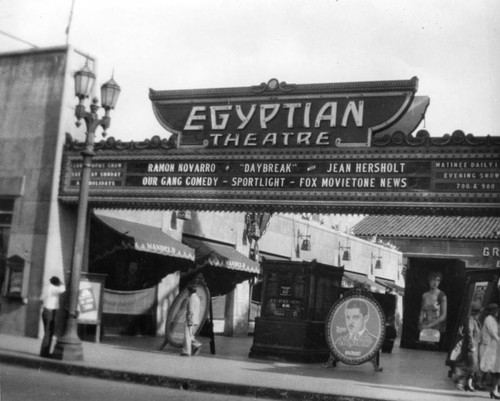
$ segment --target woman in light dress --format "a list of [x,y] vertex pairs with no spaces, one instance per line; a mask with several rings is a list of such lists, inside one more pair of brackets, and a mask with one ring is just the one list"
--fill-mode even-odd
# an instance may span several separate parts
[[482,331],[479,319],[481,308],[480,303],[473,303],[468,317],[462,328],[463,334],[460,353],[455,362],[452,379],[455,381],[457,389],[464,391],[475,391],[475,385],[480,377],[479,374],[479,345],[481,341]]
[[500,360],[498,343],[500,339],[498,332],[498,311],[499,309],[497,304],[489,304],[486,308],[486,317],[483,324],[480,351],[480,372],[493,374],[493,385],[490,394],[490,398],[500,399],[500,394],[498,391],[498,386],[500,382]]

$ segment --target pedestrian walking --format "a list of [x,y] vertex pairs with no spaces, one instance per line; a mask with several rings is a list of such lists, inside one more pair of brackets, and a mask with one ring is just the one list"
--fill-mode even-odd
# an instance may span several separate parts
[[197,289],[196,284],[190,284],[188,287],[188,292],[189,294],[186,309],[186,318],[185,331],[184,346],[181,355],[186,356],[196,355],[200,352],[202,344],[195,337],[196,332],[199,325],[200,313],[200,299],[197,294]]
[[485,318],[482,330],[480,352],[480,369],[483,374],[493,374],[493,385],[490,393],[490,397],[500,399],[500,393],[498,393],[498,385],[500,381],[500,357],[497,355],[499,351],[498,342],[499,342],[498,327],[498,310],[499,308],[497,304],[489,304],[486,308],[486,318]]
[[470,391],[475,391],[477,386],[480,385],[482,376],[480,370],[479,366],[480,360],[479,354],[480,346],[482,339],[482,327],[481,318],[482,308],[479,302],[472,305],[471,315],[469,319],[469,328],[471,335],[473,345],[473,349],[472,354],[473,362],[472,367],[467,380],[467,385],[466,389]]
[[458,389],[464,391],[475,391],[475,384],[478,380],[479,366],[479,346],[482,334],[479,320],[479,316],[481,308],[479,304],[473,304],[471,307],[471,311],[463,328],[462,346],[454,368],[453,380],[454,380]]
[[41,346],[40,355],[43,357],[51,357],[51,351],[52,339],[55,333],[56,314],[59,309],[60,301],[60,295],[65,292],[65,287],[57,276],[52,276],[50,279],[46,294],[43,301],[42,320],[44,327],[44,335]]

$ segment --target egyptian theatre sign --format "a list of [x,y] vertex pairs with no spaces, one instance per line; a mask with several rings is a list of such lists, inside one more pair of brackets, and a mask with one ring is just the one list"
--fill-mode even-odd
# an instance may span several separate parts
[[[122,143],[111,138],[96,144],[91,183],[90,200],[93,204],[120,207],[210,210],[348,213],[459,214],[496,215],[500,209],[500,140],[494,137],[475,137],[458,131],[435,139],[425,131],[413,132],[424,117],[429,101],[427,97],[416,96],[418,79],[409,80],[297,85],[271,80],[258,86],[191,90],[149,91],[154,113],[160,123],[173,136],[170,140],[155,138],[138,143]],[[83,144],[67,140],[60,196],[63,201],[77,202]]]

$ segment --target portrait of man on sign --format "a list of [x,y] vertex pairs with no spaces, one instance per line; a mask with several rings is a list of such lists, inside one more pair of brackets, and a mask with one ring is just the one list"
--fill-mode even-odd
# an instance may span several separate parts
[[355,294],[344,297],[335,304],[329,314],[327,322],[327,339],[332,352],[338,360],[348,364],[358,364],[363,363],[373,358],[380,348],[383,341],[385,325],[383,312],[377,302],[373,299],[367,296],[360,294]]
[[340,349],[344,349],[344,353],[347,355],[359,356],[376,342],[377,338],[366,329],[366,324],[370,317],[367,304],[364,300],[358,299],[352,299],[345,305],[345,323],[347,331],[347,334],[337,339],[336,344]]

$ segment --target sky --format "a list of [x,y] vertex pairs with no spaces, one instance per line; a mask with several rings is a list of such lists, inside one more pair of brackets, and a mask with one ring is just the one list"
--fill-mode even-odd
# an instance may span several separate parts
[[[113,76],[122,89],[108,134],[120,140],[143,140],[154,136],[169,137],[154,116],[149,98],[149,88],[160,90],[249,86],[267,82],[272,78],[296,84],[392,80],[419,78],[418,95],[429,96],[431,100],[424,123],[420,127],[437,137],[459,130],[479,136],[500,134],[500,0],[240,0],[75,0],[71,15],[72,0],[0,0],[0,52],[64,45],[67,41],[76,48],[97,58],[97,77],[99,86]],[[72,14],[69,37],[65,32]]]

